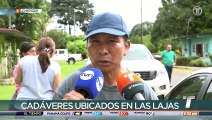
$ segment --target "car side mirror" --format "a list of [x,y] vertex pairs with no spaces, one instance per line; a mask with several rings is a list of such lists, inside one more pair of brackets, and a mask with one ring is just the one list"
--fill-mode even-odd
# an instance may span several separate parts
[[161,56],[159,55],[154,55],[154,59],[161,61],[159,60],[161,60]]

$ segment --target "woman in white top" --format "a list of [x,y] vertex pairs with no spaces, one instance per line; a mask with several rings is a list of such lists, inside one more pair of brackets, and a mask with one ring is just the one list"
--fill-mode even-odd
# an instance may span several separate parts
[[45,37],[40,39],[38,44],[37,47],[37,52],[38,56],[26,56],[21,59],[19,69],[18,67],[18,72],[17,76],[15,80],[16,84],[21,84],[20,88],[20,92],[18,93],[17,100],[48,100],[52,99],[54,92],[59,85],[61,81],[61,68],[58,63],[49,59],[53,56],[55,49],[55,43],[52,39],[48,37]]

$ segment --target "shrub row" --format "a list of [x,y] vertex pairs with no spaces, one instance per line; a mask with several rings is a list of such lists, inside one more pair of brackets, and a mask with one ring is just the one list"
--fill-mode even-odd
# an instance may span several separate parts
[[209,57],[212,63],[212,54],[210,54]]
[[212,55],[209,55],[209,58],[205,58],[195,57],[178,57],[177,60],[177,65],[182,66],[192,66],[199,67],[212,66],[211,62],[212,64]]
[[176,64],[180,66],[191,66],[190,63],[192,60],[195,60],[199,58],[200,57],[177,57],[177,63]]

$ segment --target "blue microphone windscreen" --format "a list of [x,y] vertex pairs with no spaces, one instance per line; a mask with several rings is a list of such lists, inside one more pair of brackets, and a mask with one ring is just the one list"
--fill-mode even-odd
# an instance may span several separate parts
[[75,91],[77,91],[83,94],[86,98],[93,99],[98,95],[102,88],[104,83],[104,77],[102,73],[99,69],[95,68],[87,68],[85,69],[84,69],[82,73],[78,77],[75,83]]

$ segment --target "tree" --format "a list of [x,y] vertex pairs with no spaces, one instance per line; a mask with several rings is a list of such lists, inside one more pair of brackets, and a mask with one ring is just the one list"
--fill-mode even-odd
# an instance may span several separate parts
[[131,43],[138,44],[140,44],[140,39],[141,39],[139,35],[131,35],[130,39]]
[[141,34],[141,30],[142,32],[143,37],[144,36],[150,34],[153,26],[153,23],[151,22],[146,21],[142,23],[142,31],[141,29],[141,24],[136,24],[132,29],[130,33],[132,36],[135,35],[136,35],[140,36]]
[[[10,27],[9,24],[9,18],[12,22],[13,21],[15,16],[13,15],[8,15],[4,14],[6,15],[0,15],[0,27],[2,28],[6,28]],[[0,8],[5,8],[6,9],[10,8],[8,1],[4,1],[6,0],[0,2]]]
[[[0,28],[6,28],[10,27],[9,24],[9,18],[11,21],[14,20],[14,15],[9,15],[3,14],[5,15],[0,15]],[[6,35],[4,34],[0,34],[0,63],[1,61],[1,57],[4,56],[6,55],[4,54],[8,51],[7,50],[5,46],[7,44],[6,41],[7,43],[6,39]],[[0,8],[4,8],[6,9],[10,8],[8,1],[1,1],[0,4]]]
[[66,39],[66,35],[62,32],[64,31],[60,31],[56,29],[53,29],[49,31],[48,30],[47,35],[52,38],[55,42],[57,50],[58,49],[66,49],[66,45],[68,41]]
[[17,29],[34,38],[35,39],[39,39],[44,32],[45,32],[45,28],[49,18],[47,13],[49,9],[48,2],[45,0],[38,0],[40,1],[34,0],[27,1],[25,0],[19,0],[21,1],[10,2],[11,7],[16,8],[14,9],[26,8],[31,9],[33,8],[38,9],[42,9],[42,13],[28,14],[16,14],[16,18],[15,22],[16,28]]
[[87,53],[86,42],[81,39],[77,37],[77,40],[74,42],[69,42],[71,41],[68,42],[66,48],[67,46],[68,51],[71,53],[75,53],[75,47],[76,49],[76,53],[78,53],[82,54],[83,59],[87,58]]
[[94,14],[93,8],[93,4],[91,2],[90,4],[88,0],[52,0],[51,7],[51,9],[49,13],[50,17],[55,16],[59,17],[58,21],[57,22],[64,25],[68,25],[69,27],[69,34],[71,34],[71,27],[75,25],[74,24],[80,27],[81,30],[85,32],[88,24],[88,22],[90,19]]
[[[187,30],[187,27],[184,26],[187,26],[186,20],[191,17],[190,16],[189,14],[190,10],[188,9],[182,9],[178,7],[174,4],[170,4],[164,7],[165,8],[160,8],[160,12],[155,23],[154,24],[152,34],[153,35],[152,38],[159,40],[159,39],[166,38],[172,38],[178,37],[182,35],[185,35]],[[155,35],[157,36],[154,36]]]
[[[151,34],[153,43],[156,43],[158,40],[166,38],[170,39],[179,37],[193,34],[206,33],[211,33],[212,31],[212,23],[209,21],[212,21],[212,15],[211,13],[212,9],[212,5],[210,0],[175,0],[174,2],[171,0],[162,0],[162,3],[163,7],[159,9],[159,13],[156,20],[153,25],[153,29]],[[195,16],[192,11],[194,6],[198,6],[202,8],[203,13],[199,16]]]
[[41,18],[37,20],[37,23],[41,33],[41,35],[43,38],[46,34],[46,31],[47,23],[49,19],[49,16],[47,14],[41,13]]
[[49,5],[50,7],[50,3],[46,3],[40,6],[40,8],[41,8],[43,12],[38,15],[40,16],[36,18],[39,18],[37,20],[37,24],[40,30],[41,34],[42,37],[46,36],[46,30],[47,24],[50,18],[48,14],[48,12],[50,9]]

